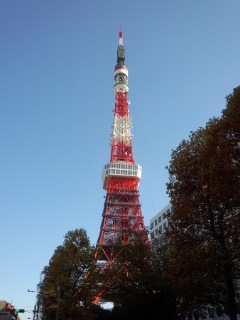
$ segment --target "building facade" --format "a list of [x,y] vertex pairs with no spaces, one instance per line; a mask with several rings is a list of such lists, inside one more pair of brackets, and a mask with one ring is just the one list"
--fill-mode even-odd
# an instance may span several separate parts
[[169,224],[169,222],[173,213],[174,209],[171,203],[170,203],[167,205],[153,217],[150,221],[150,227],[149,225],[150,233],[150,237],[151,241],[155,239],[156,238],[161,238]]
[[20,320],[19,315],[18,317],[17,311],[12,304],[4,300],[0,300],[0,320]]

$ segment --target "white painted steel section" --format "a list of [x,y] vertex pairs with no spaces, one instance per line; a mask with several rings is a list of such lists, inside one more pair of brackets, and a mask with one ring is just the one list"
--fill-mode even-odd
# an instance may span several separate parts
[[116,69],[114,73],[114,77],[118,74],[120,73],[125,74],[128,78],[128,69],[123,68],[121,69]]
[[124,143],[127,145],[129,145],[131,141],[132,137],[131,131],[132,125],[132,120],[130,116],[128,117],[119,117],[118,115],[114,115],[114,120],[112,128],[113,129],[112,134],[111,142],[119,142]]
[[136,164],[132,164],[125,162],[117,162],[113,163],[109,163],[105,165],[103,170],[102,181],[104,187],[105,178],[112,176],[126,177],[133,178],[131,177],[138,178],[139,181],[141,179],[142,171],[142,167],[139,165],[135,163]]
[[123,38],[121,36],[119,39],[119,45],[123,46]]
[[122,83],[118,83],[120,84],[115,84],[114,89],[114,91],[115,93],[120,92],[125,93],[129,91],[129,89],[127,85]]

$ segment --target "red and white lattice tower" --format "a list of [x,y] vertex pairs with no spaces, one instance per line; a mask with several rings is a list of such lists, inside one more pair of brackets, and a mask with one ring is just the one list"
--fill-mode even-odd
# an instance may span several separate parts
[[111,142],[111,153],[110,162],[104,166],[103,175],[103,187],[106,191],[102,222],[96,250],[96,257],[99,265],[113,262],[117,254],[113,250],[114,241],[121,239],[123,244],[128,242],[129,229],[135,231],[145,230],[144,222],[142,214],[138,188],[141,177],[142,169],[134,160],[132,145],[132,136],[131,131],[132,125],[132,121],[129,115],[128,88],[128,70],[125,64],[125,51],[123,43],[122,31],[120,29],[119,38],[119,42],[117,52],[117,64],[115,67],[114,74],[115,86],[114,84],[115,99],[114,118],[112,127]]

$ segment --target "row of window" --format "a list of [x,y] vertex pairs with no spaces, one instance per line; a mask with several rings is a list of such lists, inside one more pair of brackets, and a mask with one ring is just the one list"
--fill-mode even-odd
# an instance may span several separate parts
[[109,175],[113,174],[113,175],[117,174],[115,175],[122,175],[133,176],[137,176],[137,172],[138,174],[137,170],[128,170],[130,169],[126,170],[116,169],[117,170],[113,169],[107,169],[106,172],[106,176]]
[[106,165],[105,166],[105,170],[113,169],[124,170],[124,169],[130,171],[136,171],[140,170],[141,167],[137,164],[124,164],[114,163],[110,163]]
[[164,224],[160,226],[159,227],[159,228],[155,230],[155,235],[160,234],[158,233],[162,233],[162,231],[166,229],[167,225],[167,224],[165,221]]
[[119,163],[110,163],[106,165],[105,164],[104,178],[109,175],[121,175],[135,177],[141,178],[141,172],[142,168],[137,164],[129,164],[123,163],[125,164]]
[[160,228],[155,229],[155,231],[150,233],[150,235],[151,239],[155,239],[153,238],[155,237],[162,233],[167,227],[167,222],[163,222],[165,223],[162,225],[158,227]]
[[154,228],[154,226],[157,226],[157,224],[162,222],[163,221],[161,220],[166,218],[173,213],[173,207],[170,208],[165,211],[167,212],[165,212],[161,215],[158,216],[158,218],[156,218],[154,222],[152,222],[150,226],[150,230]]

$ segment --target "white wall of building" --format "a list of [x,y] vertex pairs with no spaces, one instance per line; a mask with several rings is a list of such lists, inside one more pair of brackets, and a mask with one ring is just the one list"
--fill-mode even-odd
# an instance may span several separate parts
[[173,207],[171,203],[170,203],[166,206],[153,217],[150,221],[149,232],[150,230],[150,239],[152,240],[159,237],[163,234],[169,223],[169,220],[173,212]]

